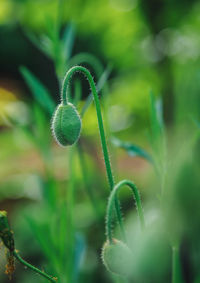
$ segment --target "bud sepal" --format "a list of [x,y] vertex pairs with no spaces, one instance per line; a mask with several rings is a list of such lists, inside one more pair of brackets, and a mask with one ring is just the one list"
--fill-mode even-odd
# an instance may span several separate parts
[[81,119],[74,105],[70,103],[64,104],[60,103],[57,107],[53,116],[52,123],[52,131],[55,138],[58,144],[62,146],[72,145],[77,142],[80,136],[81,128]]

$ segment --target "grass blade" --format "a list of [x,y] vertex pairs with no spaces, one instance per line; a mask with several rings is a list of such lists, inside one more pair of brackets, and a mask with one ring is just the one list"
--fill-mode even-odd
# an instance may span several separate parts
[[73,24],[69,24],[66,28],[64,32],[63,39],[63,51],[65,55],[65,59],[67,60],[71,57],[72,51],[74,45],[75,37],[75,28]]
[[23,65],[21,68],[20,66],[20,71],[23,76],[35,99],[39,104],[51,114],[54,110],[55,108],[55,104],[52,98],[51,97],[49,92],[45,86],[25,67]]
[[124,142],[114,137],[112,137],[111,141],[114,146],[124,149],[128,154],[130,156],[135,157],[137,156],[142,158],[145,159],[151,163],[153,163],[153,160],[150,154],[143,149],[137,145],[131,144],[133,143],[125,142]]

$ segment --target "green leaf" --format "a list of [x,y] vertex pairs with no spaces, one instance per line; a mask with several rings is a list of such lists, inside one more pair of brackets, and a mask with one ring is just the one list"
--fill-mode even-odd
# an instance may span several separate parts
[[47,258],[51,261],[54,266],[55,270],[57,268],[58,264],[58,262],[57,257],[56,257],[54,252],[55,248],[53,245],[48,228],[49,227],[45,224],[47,223],[40,223],[38,222],[33,218],[27,215],[26,217],[25,215],[28,225],[29,223],[30,229],[31,229],[43,252]]
[[200,122],[196,119],[193,117],[192,116],[192,120],[194,124],[195,124],[198,129],[200,129]]
[[51,39],[47,36],[45,35],[41,35],[41,37],[38,37],[34,34],[24,28],[23,27],[23,32],[30,42],[39,50],[49,58],[52,58],[52,43]]
[[128,154],[129,155],[133,157],[138,156],[145,159],[150,162],[153,163],[153,160],[150,154],[143,149],[137,145],[131,144],[133,143],[125,142],[124,142],[114,137],[111,140],[112,143],[117,147],[124,149]]
[[46,151],[50,145],[51,139],[51,134],[50,127],[45,126],[47,125],[49,121],[48,119],[49,119],[46,114],[43,110],[38,104],[34,103],[32,109],[33,114],[32,115],[34,119],[34,127],[35,131],[34,135],[37,139],[37,143],[39,148],[42,148]]
[[37,102],[51,114],[52,114],[55,108],[55,104],[51,97],[49,92],[45,86],[25,67],[23,65],[21,68],[20,66],[20,71],[24,78],[34,97]]
[[76,243],[75,248],[74,265],[74,270],[73,275],[75,283],[77,281],[80,270],[82,258],[83,258],[86,248],[86,243],[84,238],[82,234],[78,233],[76,233],[75,238]]
[[75,35],[75,29],[73,24],[69,24],[66,28],[64,32],[63,39],[63,51],[65,55],[65,59],[67,60],[71,57],[72,51],[74,45]]

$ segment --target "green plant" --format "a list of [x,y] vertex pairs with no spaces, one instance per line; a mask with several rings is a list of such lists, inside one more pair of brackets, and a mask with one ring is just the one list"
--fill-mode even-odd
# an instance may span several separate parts
[[139,193],[137,188],[135,184],[132,182],[128,180],[123,180],[119,182],[115,185],[115,186],[110,194],[108,201],[107,207],[106,218],[106,231],[107,239],[109,243],[112,243],[112,213],[114,201],[121,187],[125,186],[125,185],[129,187],[131,190],[133,194],[135,201],[139,219],[142,231],[144,229],[145,225],[143,210]]
[[7,212],[5,211],[0,211],[0,237],[3,243],[7,249],[9,254],[7,260],[8,262],[6,266],[6,274],[8,274],[9,278],[11,278],[15,268],[14,263],[14,258],[26,267],[30,269],[39,274],[50,281],[55,283],[57,280],[56,278],[49,275],[27,262],[23,259],[20,257],[19,252],[15,249],[14,238],[14,234],[12,230],[10,228],[8,222],[7,216]]
[[[155,170],[156,176],[158,177],[160,190],[159,189],[158,197],[160,205],[160,209],[162,213],[162,215],[166,208],[166,198],[169,202],[168,195],[166,189],[166,179],[169,178],[169,173],[167,153],[166,138],[165,127],[163,119],[162,101],[160,98],[156,99],[154,94],[150,91],[150,125],[151,131],[149,137],[150,145],[151,143],[152,152],[151,154],[139,146],[128,142],[124,142],[120,140],[113,137],[111,140],[114,145],[123,149],[132,157],[138,156],[144,159],[152,164]],[[180,239],[174,238],[169,231],[170,237],[169,244],[171,245],[172,257],[172,282],[175,283],[182,282],[182,274],[180,260]],[[109,240],[112,241],[111,232],[111,224],[107,212],[107,224],[106,229]],[[193,143],[195,139],[195,135],[192,139]],[[167,220],[163,217],[162,222]],[[138,208],[138,214],[140,211]],[[111,201],[109,198],[109,202]]]
[[[108,243],[104,245],[103,252],[103,256],[106,266],[110,266],[110,263],[107,261],[113,262],[112,255],[115,254],[115,249],[120,250],[126,244],[120,244],[120,242],[113,244],[111,232],[112,219],[111,217],[113,205],[114,203],[116,210],[118,219],[122,233],[123,239],[126,240],[124,229],[123,227],[121,214],[117,197],[117,193],[121,186],[126,185],[130,187],[134,195],[141,225],[142,228],[144,228],[144,218],[142,209],[141,202],[138,191],[135,185],[131,181],[125,180],[121,181],[115,187],[110,163],[106,141],[102,117],[98,96],[94,82],[92,77],[89,71],[85,68],[81,66],[74,66],[67,72],[63,81],[62,89],[61,94],[61,103],[55,112],[53,119],[52,127],[53,133],[55,137],[59,144],[64,145],[68,145],[72,144],[77,141],[80,131],[80,126],[78,126],[78,131],[76,124],[79,119],[78,113],[74,110],[75,115],[68,114],[68,107],[74,107],[68,101],[68,96],[67,92],[69,88],[69,82],[71,78],[75,72],[80,72],[84,74],[87,78],[89,82],[94,98],[96,109],[101,140],[102,147],[109,185],[110,185],[111,193],[108,203],[107,216],[107,230]],[[120,265],[121,260],[113,267],[114,271],[118,269],[117,265]],[[73,136],[73,142],[69,142],[69,136]],[[61,114],[58,110],[61,108],[63,112]],[[81,123],[78,121],[78,125]],[[75,134],[69,134],[75,132]],[[125,254],[127,254],[127,250],[126,250]],[[126,257],[125,255],[124,261]]]
[[133,194],[136,204],[136,206],[141,227],[142,230],[144,230],[145,224],[142,206],[141,201],[138,190],[134,183],[128,180],[123,180],[117,183],[110,194],[108,201],[107,207],[106,218],[106,233],[107,239],[102,249],[102,260],[108,271],[118,274],[122,276],[129,277],[132,275],[132,267],[134,260],[133,254],[126,244],[119,240],[113,239],[112,234],[112,216],[114,201],[117,195],[120,188],[126,185],[130,188]]
[[[81,248],[74,252],[75,246],[79,244],[76,239],[77,235],[74,225],[73,209],[75,197],[76,177],[74,166],[74,160],[77,151],[80,162],[85,188],[95,212],[96,217],[100,220],[101,214],[91,188],[91,186],[88,182],[87,172],[81,144],[77,143],[75,148],[70,148],[68,161],[70,172],[69,182],[65,181],[66,186],[68,183],[68,190],[65,190],[63,198],[60,198],[60,187],[55,175],[53,156],[50,137],[46,125],[49,120],[49,114],[52,115],[55,104],[48,89],[42,83],[30,70],[23,66],[19,70],[31,91],[35,102],[31,111],[34,126],[30,125],[22,127],[18,126],[24,131],[41,156],[44,164],[45,172],[45,179],[41,176],[43,203],[42,208],[44,215],[48,214],[53,221],[52,225],[47,224],[45,218],[40,221],[32,215],[28,214],[26,218],[34,235],[38,242],[44,255],[48,261],[51,268],[59,278],[60,282],[71,282],[74,278],[78,276],[77,257],[81,258],[82,254]],[[48,25],[47,34],[43,34],[39,39],[28,31],[24,31],[31,42],[53,61],[58,82],[60,87],[65,70],[68,69],[73,62],[92,65],[97,81],[97,88],[98,92],[104,88],[111,71],[111,67],[104,68],[101,63],[94,55],[88,54],[78,54],[71,58],[72,49],[74,44],[75,32],[73,24],[68,24],[64,31],[61,38],[61,32],[62,12],[64,1],[58,1],[58,16],[54,27]],[[76,118],[76,134],[73,130],[73,136],[70,134],[61,138],[60,143],[66,142],[71,144],[76,141],[79,135],[80,125],[80,119],[76,112],[75,108],[81,99],[81,88],[80,81],[75,81],[74,97],[71,89],[69,89],[68,96],[68,106],[60,107],[54,117],[58,117],[61,112],[66,114],[66,108],[68,113],[65,117],[73,113]],[[80,115],[82,119],[93,100],[93,95],[91,92],[83,106]],[[58,132],[64,130],[59,122],[56,126],[54,122],[55,137],[58,136]],[[65,123],[63,125],[65,131],[69,124]],[[56,232],[58,241],[53,240]],[[68,223],[68,227],[66,229],[66,223]],[[43,43],[47,39],[46,44]]]
[[[98,96],[95,84],[93,79],[89,71],[85,68],[81,66],[76,66],[74,67],[73,67],[67,72],[63,81],[62,89],[61,94],[62,103],[62,107],[65,107],[69,105],[68,100],[68,96],[67,92],[69,88],[69,83],[71,78],[75,72],[80,72],[84,74],[88,80],[89,83],[92,91],[92,95],[94,96],[94,100],[95,104],[100,134],[102,147],[107,175],[109,183],[110,188],[111,192],[114,186],[114,181],[109,158],[104,129],[103,122],[100,105]],[[59,113],[56,111],[54,115],[52,127],[53,129],[53,133],[54,133],[57,140],[59,140],[59,136],[57,135],[64,136],[65,136],[69,133],[66,131],[70,131],[70,132],[74,130],[74,125],[70,122],[68,129],[64,129],[64,123],[69,121],[62,121],[62,126],[59,127],[59,131],[57,131],[56,126],[56,125],[60,118],[59,117]],[[123,236],[125,236],[123,227],[121,214],[120,209],[117,198],[115,198],[115,203],[116,211],[119,223]],[[77,141],[77,139],[79,135],[79,132],[76,136],[75,140]],[[76,115],[75,119],[77,120],[78,115]],[[66,145],[67,143],[66,142],[62,145]]]
[[[15,47],[10,61],[2,57],[4,66],[2,71],[3,78],[11,68],[13,77],[16,64],[15,54],[19,54],[18,59],[22,58],[25,49],[18,38],[25,26],[20,17],[27,18],[30,27],[33,22],[39,21],[38,28],[44,20],[43,30],[37,30],[35,34],[25,31],[28,38],[42,53],[43,59],[40,63],[41,68],[37,68],[32,56],[21,61],[28,64],[31,69],[21,65],[20,71],[32,95],[32,99],[27,95],[23,103],[27,110],[26,114],[18,113],[23,119],[17,120],[15,115],[11,116],[5,128],[1,126],[1,161],[9,160],[8,166],[2,162],[0,175],[1,185],[0,195],[2,208],[15,212],[13,227],[15,234],[10,229],[5,212],[0,213],[0,235],[7,252],[7,261],[6,271],[10,277],[14,269],[14,260],[19,262],[38,273],[42,272],[24,261],[15,248],[14,236],[18,241],[17,246],[31,262],[42,259],[46,270],[58,277],[59,283],[80,283],[97,281],[102,282],[171,282],[175,283],[200,282],[199,203],[200,196],[199,167],[199,76],[198,43],[195,39],[195,27],[199,30],[198,5],[186,17],[187,26],[184,21],[176,22],[176,13],[164,18],[176,23],[176,29],[163,29],[159,24],[161,17],[152,17],[151,10],[153,1],[142,1],[137,7],[128,1],[96,1],[89,0],[83,9],[80,1],[51,0],[47,5],[40,1],[3,1],[3,10],[7,11],[4,16],[9,21],[12,17],[11,40],[3,35],[8,30],[1,26],[0,37],[7,39],[2,41],[1,51]],[[94,133],[97,129],[87,127],[86,120],[93,125],[95,107],[88,108],[94,100],[96,107],[103,152],[108,179],[102,177],[102,166]],[[148,122],[146,96],[149,85],[162,94],[165,104],[165,115],[167,124],[164,123],[161,99],[150,92],[150,117]],[[128,186],[134,195],[137,211],[132,211],[129,207],[128,194],[123,190],[120,195],[120,203],[118,193],[122,186]],[[86,76],[93,91],[86,96],[84,92],[87,83],[77,76],[71,85],[69,80],[77,70]],[[16,279],[21,283],[37,280],[31,272],[16,272]],[[140,188],[145,204],[145,223],[139,194],[135,184],[128,180],[118,181],[132,175]],[[151,22],[156,37],[151,37],[150,31],[138,12],[141,7]],[[100,60],[88,51],[77,54],[77,50],[86,50],[87,47],[109,64],[104,67]],[[105,268],[97,259],[104,238],[106,229],[106,240],[102,250],[102,257]],[[114,146],[120,148],[118,153],[111,147],[109,155],[105,141],[111,141]],[[57,108],[52,93],[61,93],[61,101]],[[122,201],[127,220],[122,222],[120,207]],[[50,6],[52,16],[56,14],[55,21],[44,16]],[[159,8],[162,15],[172,6],[163,4]],[[64,149],[58,147],[52,141],[52,132],[60,146],[70,146]],[[106,183],[107,179],[111,190],[107,203]],[[125,55],[129,49],[131,53],[127,56],[118,56],[123,49]],[[80,139],[81,125],[84,118],[87,131],[84,126]],[[17,15],[17,33],[12,15]],[[151,128],[148,137],[144,139],[146,128]],[[109,93],[107,82],[110,75],[111,90]],[[17,161],[17,170],[13,173],[13,163]],[[41,82],[44,78],[48,83],[49,89]],[[103,223],[107,204],[105,230]],[[44,60],[50,68],[42,68]],[[14,10],[19,6],[23,6],[19,13]],[[116,214],[120,225],[115,227]],[[51,92],[50,88],[53,84],[57,90]],[[104,113],[104,125],[101,116],[101,109]],[[188,119],[192,118],[195,125],[191,125]],[[126,151],[133,159],[126,156],[122,150]],[[78,65],[85,65],[90,71],[89,75],[88,70]],[[84,21],[92,25],[84,27]],[[111,75],[111,59],[114,68]],[[15,89],[11,85],[11,90],[15,95]],[[29,14],[34,14],[33,19],[29,18]],[[13,13],[8,12],[12,5]],[[54,82],[48,80],[54,76]],[[101,108],[98,100],[101,96]],[[116,184],[113,177],[115,171]],[[108,42],[120,43],[113,45]],[[181,46],[175,46],[181,41]],[[114,7],[114,13],[110,13]],[[94,77],[94,83],[90,75]],[[112,162],[115,168],[111,168]],[[13,40],[17,36],[17,41]]]

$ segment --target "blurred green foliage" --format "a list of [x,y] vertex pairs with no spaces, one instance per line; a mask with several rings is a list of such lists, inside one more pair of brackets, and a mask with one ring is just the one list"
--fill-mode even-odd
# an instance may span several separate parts
[[[100,259],[102,245],[105,240],[104,229],[104,220],[108,191],[102,158],[95,111],[88,86],[83,80],[76,76],[70,89],[71,101],[75,101],[79,110],[84,109],[83,130],[80,142],[76,150],[58,148],[53,141],[50,130],[51,116],[55,106],[60,100],[59,96],[61,80],[66,70],[74,64],[84,65],[91,70],[100,92],[113,169],[117,181],[123,178],[134,179],[141,192],[147,226],[146,234],[141,235],[136,219],[136,213],[132,208],[127,190],[121,192],[122,205],[126,215],[125,220],[128,242],[135,258],[133,282],[171,282],[172,253],[178,251],[173,254],[177,273],[173,283],[186,282],[200,282],[199,262],[200,258],[199,233],[199,213],[200,189],[199,185],[200,57],[200,1],[158,0],[76,0],[60,1],[61,9],[56,0],[0,0],[0,163],[0,194],[1,208],[9,211],[11,226],[15,232],[16,244],[21,253],[32,263],[43,268],[52,274],[60,275],[60,282],[124,282],[122,279],[107,273]],[[17,266],[12,282],[39,282],[37,276]],[[6,261],[1,257],[1,267],[0,281],[4,283],[8,281],[2,270]],[[117,226],[114,232],[120,237]],[[69,262],[70,256],[74,261]]]

